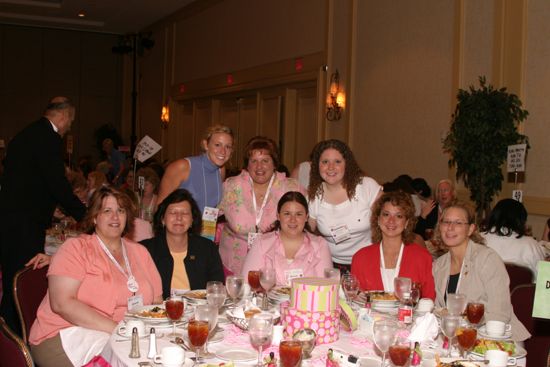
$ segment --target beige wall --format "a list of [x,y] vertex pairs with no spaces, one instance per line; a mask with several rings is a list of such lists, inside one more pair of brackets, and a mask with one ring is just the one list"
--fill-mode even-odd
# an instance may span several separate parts
[[120,128],[121,88],[121,66],[120,57],[111,53],[111,47],[116,45],[116,36],[102,34],[0,25],[0,138],[8,141],[25,126],[39,118],[49,99],[57,95],[66,95],[76,103],[77,113],[72,132],[74,136],[74,159],[84,154],[97,155],[93,138],[93,133],[97,127],[108,122]]
[[[318,72],[312,79],[317,82],[318,137],[337,137],[348,141],[365,170],[381,183],[403,173],[425,177],[431,184],[454,173],[447,168],[448,157],[441,150],[441,140],[447,132],[456,101],[457,90],[477,83],[478,76],[483,75],[497,87],[506,86],[521,97],[531,115],[523,128],[531,143],[527,165],[527,180],[522,186],[535,235],[541,235],[543,218],[550,215],[550,172],[546,163],[550,148],[546,141],[550,108],[546,101],[550,93],[550,47],[548,19],[550,15],[550,3],[545,0],[444,0],[394,1],[352,0],[300,1],[204,0],[190,11],[183,11],[154,26],[155,37],[168,35],[166,55],[160,64],[150,60],[142,64],[142,89],[146,85],[153,90],[142,92],[148,99],[141,107],[142,124],[157,124],[161,100],[183,82],[190,84],[198,80],[208,85],[211,93],[222,92],[226,73],[256,68],[310,53],[323,54],[330,73]],[[346,110],[340,122],[327,122],[324,118],[324,103],[329,76],[335,69],[339,69],[346,94]],[[501,197],[509,197],[513,185],[506,184]],[[164,89],[150,76],[165,79]],[[189,123],[192,119],[188,112],[182,114]],[[262,73],[251,76],[262,80]]]

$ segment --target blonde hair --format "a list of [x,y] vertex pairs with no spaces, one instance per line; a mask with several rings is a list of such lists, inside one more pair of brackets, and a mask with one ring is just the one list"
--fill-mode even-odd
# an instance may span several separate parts
[[472,205],[463,201],[457,200],[443,210],[440,216],[436,227],[434,233],[434,238],[437,242],[445,244],[442,240],[440,227],[440,223],[445,214],[449,209],[454,208],[459,209],[466,213],[467,220],[469,224],[474,224],[474,230],[469,237],[469,239],[479,244],[484,245],[486,244],[485,239],[481,235],[475,220],[476,218],[475,210]]
[[227,126],[219,124],[218,124],[208,127],[205,133],[203,138],[208,142],[209,142],[212,136],[217,133],[224,133],[230,135],[233,140],[234,140],[234,136],[233,132],[231,128]]

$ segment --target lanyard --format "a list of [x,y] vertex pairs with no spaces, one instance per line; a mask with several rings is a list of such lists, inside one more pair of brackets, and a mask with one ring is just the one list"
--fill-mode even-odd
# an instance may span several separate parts
[[[400,249],[395,269],[394,277],[398,277],[399,275],[401,261],[404,247],[403,243],[402,242]],[[382,270],[386,270],[384,259],[383,246],[382,241],[380,244],[380,262]]]
[[135,278],[132,274],[131,269],[123,241],[121,237],[122,252],[126,268],[128,271],[128,275],[124,270],[119,263],[118,263],[100,237],[97,233],[96,233],[100,246],[115,266],[127,279],[127,286],[129,291],[134,293],[138,291],[139,286]]
[[261,220],[265,206],[266,206],[267,200],[270,193],[270,190],[275,177],[275,172],[274,172],[271,178],[262,203],[260,210],[258,212],[255,193],[254,188],[254,184],[251,178],[250,178],[252,189],[252,199],[254,209],[256,216],[256,231],[258,231],[258,226]]
[[[208,203],[207,197],[208,197],[207,193],[206,180],[205,170],[204,163],[202,160],[201,163],[203,178],[204,196],[205,194],[204,202],[204,207],[209,206]],[[220,185],[219,181],[220,175],[216,174],[216,181],[217,195],[215,207],[220,201],[220,191],[219,189]],[[218,169],[218,173],[219,173],[220,169],[219,167]],[[204,158],[209,159],[207,156]]]

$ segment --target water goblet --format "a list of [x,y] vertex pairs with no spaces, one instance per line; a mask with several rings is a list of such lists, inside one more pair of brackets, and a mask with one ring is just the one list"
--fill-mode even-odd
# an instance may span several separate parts
[[166,313],[168,318],[172,321],[173,325],[173,332],[168,336],[176,337],[181,335],[176,333],[176,323],[180,320],[183,315],[184,311],[184,302],[182,296],[173,295],[166,299],[165,304]]
[[397,277],[395,278],[394,279],[394,292],[397,298],[402,302],[404,301],[404,294],[408,293],[410,296],[412,286],[412,282],[411,278],[401,277]]
[[359,289],[359,282],[357,278],[352,274],[351,273],[347,273],[342,276],[341,281],[342,287],[344,291],[346,298],[346,302],[350,303],[354,300],[358,293]]
[[227,293],[231,299],[233,303],[236,303],[239,297],[241,297],[244,289],[244,278],[241,276],[231,275],[226,278],[226,287]]
[[[209,330],[209,335],[213,335],[213,332],[216,327],[217,323],[218,315],[218,308],[213,305],[208,304],[206,305],[198,305],[195,309],[195,319],[200,321],[204,321],[208,322]],[[208,354],[208,339],[205,348],[205,353]]]
[[258,350],[258,358],[257,367],[263,367],[262,358],[262,352],[263,348],[268,348],[271,344],[273,333],[273,317],[271,314],[262,312],[253,316],[249,321],[249,327],[248,329],[250,340],[251,345]]
[[276,274],[275,269],[271,268],[266,268],[261,271],[260,278],[260,286],[264,289],[265,293],[262,303],[262,309],[267,310],[268,308],[268,300],[267,295],[270,290],[275,286],[276,282]]
[[191,347],[193,348],[196,356],[195,362],[192,366],[199,365],[203,362],[200,357],[200,351],[206,342],[209,334],[209,323],[206,321],[201,321],[194,319],[196,320],[190,320],[188,324],[188,335]]
[[444,335],[449,339],[449,347],[446,356],[450,356],[452,351],[454,339],[456,335],[456,332],[460,324],[461,318],[460,316],[450,315],[446,315],[441,318],[441,330]]
[[207,303],[215,306],[219,310],[223,305],[227,296],[227,292],[225,287],[222,282],[218,281],[208,281],[206,288],[206,293]]
[[386,354],[388,351],[390,346],[395,342],[398,325],[395,321],[386,319],[376,320],[373,327],[374,341],[376,346],[383,354],[381,367],[384,367],[386,364]]
[[447,306],[447,309],[450,315],[459,316],[463,314],[467,303],[465,294],[455,293],[448,293],[446,302]]

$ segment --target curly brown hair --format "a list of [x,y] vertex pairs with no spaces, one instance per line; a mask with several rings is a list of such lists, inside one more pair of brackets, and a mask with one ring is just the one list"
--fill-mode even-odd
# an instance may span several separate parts
[[95,230],[95,220],[99,214],[103,205],[104,199],[112,195],[117,201],[119,206],[126,210],[126,221],[124,230],[122,236],[132,232],[135,215],[137,209],[130,198],[124,193],[110,186],[103,186],[94,192],[90,200],[88,210],[82,222],[82,227],[85,233],[92,234]]
[[345,163],[345,171],[342,184],[347,193],[348,199],[352,199],[355,195],[356,186],[360,183],[362,179],[365,175],[359,166],[350,148],[342,141],[334,139],[320,141],[313,149],[311,155],[311,162],[310,181],[308,189],[308,196],[309,200],[313,200],[317,196],[323,196],[323,180],[320,175],[319,168],[320,158],[324,151],[328,149],[335,149],[343,156]]
[[410,195],[402,191],[394,191],[392,192],[387,192],[382,194],[378,200],[374,203],[371,218],[371,223],[372,239],[373,243],[378,243],[382,241],[382,237],[383,235],[378,223],[381,212],[384,206],[384,204],[389,203],[401,209],[407,221],[404,231],[402,233],[402,239],[404,243],[412,243],[415,238],[414,229],[416,224],[415,207]]
[[475,223],[476,216],[474,207],[468,203],[460,200],[455,200],[452,204],[445,208],[443,210],[439,218],[438,222],[434,231],[434,240],[444,245],[441,235],[440,225],[440,221],[444,218],[445,214],[449,209],[454,208],[459,209],[465,212],[468,223],[475,225],[475,229],[469,237],[469,239],[479,244],[484,245],[486,244],[485,240],[479,232],[478,226]]

